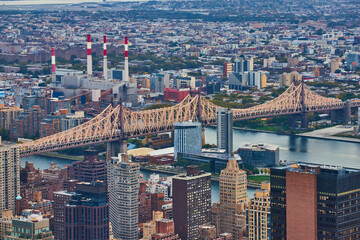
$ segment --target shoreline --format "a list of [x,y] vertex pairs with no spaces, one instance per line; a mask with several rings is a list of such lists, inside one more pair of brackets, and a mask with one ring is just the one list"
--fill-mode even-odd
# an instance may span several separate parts
[[[255,129],[250,129],[237,127],[233,127],[233,129],[246,131],[253,132],[258,132],[274,134],[279,135],[296,136],[301,137],[305,137],[310,138],[327,140],[336,141],[348,142],[355,143],[360,143],[360,139],[343,137],[331,136],[315,136],[303,135],[307,133],[303,133],[299,134],[283,133],[279,133],[270,131]],[[314,131],[316,131],[315,129]]]
[[59,159],[75,161],[80,161],[84,159],[84,157],[82,156],[76,156],[62,155],[62,154],[47,152],[49,153],[44,153],[36,154],[40,156],[51,157]]

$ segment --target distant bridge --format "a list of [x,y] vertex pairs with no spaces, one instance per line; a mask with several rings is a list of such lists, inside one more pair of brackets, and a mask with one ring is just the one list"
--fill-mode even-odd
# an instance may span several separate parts
[[[35,141],[24,143],[20,145],[20,151],[21,157],[38,154],[44,152],[55,151],[77,147],[90,145],[98,143],[111,142],[158,133],[172,131],[175,122],[191,121],[200,121],[205,125],[212,125],[216,124],[217,118],[216,112],[219,107],[199,95],[192,97],[189,95],[179,104],[169,107],[159,109],[138,111],[132,111],[122,105],[114,107],[110,105],[102,112],[98,116],[83,124],[63,132],[58,133]],[[290,115],[298,119],[303,119],[306,113],[330,111],[337,112],[342,115],[345,121],[350,121],[350,111],[351,107],[360,107],[360,101],[358,99],[345,102],[335,98],[327,98],[313,92],[302,82],[297,85],[293,84],[284,92],[278,97],[263,104],[244,109],[233,109],[234,121],[283,115]],[[302,120],[302,124],[304,125],[306,121]]]

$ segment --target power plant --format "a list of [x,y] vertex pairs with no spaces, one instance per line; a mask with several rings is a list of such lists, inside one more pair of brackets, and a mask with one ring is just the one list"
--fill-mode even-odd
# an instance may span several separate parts
[[130,107],[137,106],[138,102],[137,95],[137,84],[130,81],[129,75],[128,50],[128,38],[125,36],[124,43],[124,69],[108,69],[107,50],[107,40],[106,36],[103,36],[103,72],[102,77],[98,77],[94,76],[93,71],[92,48],[92,38],[90,34],[86,36],[87,44],[87,73],[72,69],[56,69],[55,62],[55,48],[51,49],[52,57],[52,84],[49,86],[53,92],[53,97],[58,98],[63,98],[67,99],[76,97],[82,95],[91,94],[92,101],[97,102],[103,99],[106,99],[106,103],[115,102],[123,104]]

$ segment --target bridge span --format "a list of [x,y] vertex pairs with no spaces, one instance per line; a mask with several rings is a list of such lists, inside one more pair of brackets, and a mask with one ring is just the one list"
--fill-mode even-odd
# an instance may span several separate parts
[[[19,146],[21,157],[30,155],[34,155],[45,152],[54,151],[106,142],[122,142],[122,146],[126,139],[159,133],[172,131],[175,122],[191,121],[200,121],[205,125],[215,125],[217,120],[216,112],[219,107],[199,95],[192,97],[189,95],[179,104],[169,107],[150,110],[136,111],[132,111],[122,105],[114,106],[110,105],[96,117],[85,123],[66,131],[42,138],[35,141],[23,143]],[[332,116],[338,117],[342,116],[343,120],[346,122],[350,121],[351,107],[360,107],[360,100],[356,99],[345,102],[335,98],[326,98],[312,91],[303,82],[297,85],[293,84],[284,92],[278,97],[263,104],[243,109],[233,109],[234,121],[277,116],[284,115],[291,115],[294,122],[300,119],[304,128],[306,124],[306,113],[315,112],[332,112]]]

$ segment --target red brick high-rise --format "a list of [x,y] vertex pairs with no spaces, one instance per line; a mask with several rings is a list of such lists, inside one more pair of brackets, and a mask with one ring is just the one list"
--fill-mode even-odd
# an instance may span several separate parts
[[73,179],[86,182],[100,181],[107,182],[107,173],[106,162],[102,160],[99,160],[98,153],[96,150],[86,150],[84,156],[84,160],[82,161],[78,161],[72,164],[73,165],[68,168],[68,179]]
[[142,182],[140,183],[139,198],[139,223],[145,223],[151,220],[152,219],[151,202],[151,194],[146,192],[146,182]]

